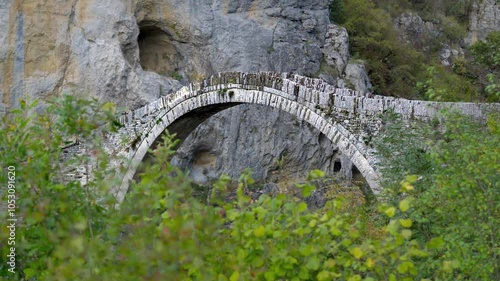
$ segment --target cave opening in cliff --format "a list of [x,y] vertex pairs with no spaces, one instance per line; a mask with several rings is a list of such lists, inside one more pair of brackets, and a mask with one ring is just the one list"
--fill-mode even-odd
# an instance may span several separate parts
[[146,22],[139,25],[140,29],[138,40],[140,64],[143,70],[155,72],[163,76],[167,76],[179,80],[182,78],[179,72],[180,64],[183,58],[178,51],[175,46],[170,35],[159,27],[150,22]]
[[334,170],[332,171],[336,172],[340,172],[342,168],[341,161],[339,160],[335,160],[334,163]]

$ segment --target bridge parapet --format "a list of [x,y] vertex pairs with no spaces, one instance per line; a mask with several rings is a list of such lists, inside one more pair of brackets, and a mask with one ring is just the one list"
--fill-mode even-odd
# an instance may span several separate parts
[[265,72],[255,73],[227,72],[215,75],[200,82],[191,84],[170,95],[165,96],[142,107],[123,114],[118,120],[124,125],[117,134],[110,136],[105,146],[111,155],[122,156],[123,160],[115,162],[117,166],[125,167],[126,172],[123,184],[115,191],[119,200],[123,200],[128,187],[128,181],[132,179],[138,165],[142,160],[148,149],[167,128],[183,129],[189,132],[207,117],[223,109],[242,103],[261,104],[282,110],[314,126],[336,145],[353,163],[367,180],[374,192],[380,191],[378,180],[379,175],[375,165],[377,161],[369,140],[378,133],[382,125],[381,114],[390,110],[398,114],[404,119],[411,120],[421,119],[427,120],[436,116],[441,109],[447,108],[462,112],[482,121],[490,111],[500,112],[500,104],[450,103],[444,103],[403,99],[359,93],[348,89],[336,88],[319,79],[309,78],[294,74]]
[[254,90],[268,93],[301,103],[314,110],[341,124],[353,133],[360,134],[367,133],[371,135],[377,132],[381,122],[379,115],[388,111],[400,114],[403,119],[429,119],[435,117],[441,109],[448,108],[452,110],[457,110],[480,120],[485,120],[487,112],[500,111],[500,104],[452,103],[445,103],[404,99],[374,95],[370,96],[364,96],[357,92],[347,89],[333,87],[321,80],[288,73],[283,74],[268,72],[253,73],[249,74],[240,72],[229,72],[215,75],[200,82],[191,84],[170,95],[161,98],[147,105],[120,116],[120,122],[131,131],[135,131],[132,135],[140,135],[140,131],[152,128],[160,115],[185,101],[201,94],[216,91],[222,94],[229,94],[236,89]]
[[345,111],[352,114],[374,115],[390,111],[399,114],[405,119],[428,119],[436,116],[440,110],[447,108],[452,110],[456,110],[480,120],[485,120],[487,112],[496,111],[500,108],[499,104],[438,102],[414,100],[366,94],[343,88],[336,88],[321,80],[288,73],[283,74],[268,72],[253,73],[249,74],[240,72],[228,72],[215,75],[200,82],[191,84],[170,95],[161,98],[147,105],[124,114],[120,119],[123,124],[139,119],[166,106],[175,106],[184,100],[206,92],[215,91],[227,91],[231,89],[237,89],[258,90],[270,93],[326,110],[334,108],[331,113]]
[[[217,92],[219,96],[211,96],[212,101],[206,101],[207,104],[220,103],[242,103],[231,98],[231,94],[238,90],[254,91],[271,94],[269,100],[263,103],[256,100],[249,100],[250,103],[259,103],[273,106],[274,97],[280,97],[306,106],[333,124],[338,124],[341,132],[345,128],[344,136],[349,137],[363,154],[368,150],[363,144],[367,144],[378,132],[382,125],[380,115],[385,112],[391,111],[408,120],[421,119],[427,120],[436,116],[441,109],[448,108],[462,112],[480,120],[485,120],[487,113],[491,111],[500,112],[500,104],[452,103],[444,103],[404,99],[373,95],[364,96],[360,93],[348,89],[336,88],[319,79],[309,78],[294,74],[265,72],[255,73],[229,72],[215,75],[200,82],[191,84],[170,95],[161,98],[147,105],[120,116],[120,122],[124,125],[123,134],[131,146],[123,151],[132,152],[136,143],[140,143],[148,137],[148,132],[161,121],[161,117],[167,112],[188,100],[193,99],[206,93]],[[299,118],[304,117],[297,113]]]

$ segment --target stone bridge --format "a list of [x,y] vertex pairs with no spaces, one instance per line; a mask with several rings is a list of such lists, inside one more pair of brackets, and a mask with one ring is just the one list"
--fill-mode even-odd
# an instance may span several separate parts
[[500,104],[450,103],[443,103],[403,99],[365,94],[346,89],[336,88],[320,80],[287,73],[276,73],[264,72],[251,74],[235,72],[217,74],[199,83],[189,85],[170,95],[161,98],[145,106],[122,115],[119,120],[123,126],[117,133],[109,138],[105,146],[112,154],[124,156],[124,161],[119,163],[126,171],[121,184],[113,189],[119,202],[123,200],[127,192],[129,184],[149,149],[165,130],[175,134],[182,141],[200,124],[215,113],[242,103],[257,104],[273,107],[293,115],[300,120],[308,122],[322,133],[338,147],[342,154],[348,157],[366,180],[373,193],[378,193],[381,189],[379,179],[380,175],[375,165],[377,161],[374,155],[374,150],[370,145],[371,138],[376,135],[382,125],[381,114],[391,110],[405,119],[430,119],[446,106],[478,119],[485,119],[487,113],[492,110],[500,112]]

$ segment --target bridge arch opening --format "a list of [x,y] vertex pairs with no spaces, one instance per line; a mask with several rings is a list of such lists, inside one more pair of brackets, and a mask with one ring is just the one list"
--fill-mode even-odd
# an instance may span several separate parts
[[[351,167],[349,159],[344,158],[335,145],[313,126],[306,122],[297,122],[297,118],[288,113],[268,106],[252,104],[253,105],[241,105],[219,111],[214,113],[212,120],[196,121],[204,126],[197,127],[187,124],[188,120],[193,121],[192,117],[178,125],[167,127],[169,132],[181,135],[182,144],[178,146],[177,152],[171,161],[175,166],[188,171],[195,184],[206,185],[219,178],[221,174],[227,174],[234,180],[238,179],[245,168],[251,168],[256,184],[275,183],[280,187],[288,189],[293,181],[300,181],[306,178],[308,172],[314,169],[321,169],[329,176],[343,175],[346,179],[350,179],[351,173],[340,169],[341,162],[347,162],[346,167]],[[260,115],[256,116],[252,109],[259,109]],[[225,128],[221,128],[214,124],[224,124]],[[274,130],[270,133],[266,132],[272,126]],[[193,130],[193,133],[186,134],[186,130]],[[268,118],[258,118],[264,115]],[[148,161],[142,163],[148,166]]]
[[316,111],[306,105],[279,94],[271,93],[260,90],[254,90],[238,88],[233,88],[228,90],[214,89],[210,91],[176,93],[180,96],[171,96],[171,106],[159,112],[152,128],[145,132],[145,137],[134,151],[131,162],[126,169],[127,171],[121,186],[117,191],[117,198],[119,202],[123,200],[128,190],[129,180],[133,178],[139,165],[143,160],[149,149],[167,129],[171,133],[176,133],[182,142],[195,128],[209,117],[216,113],[233,106],[244,103],[257,104],[273,107],[296,116],[299,120],[307,122],[317,129],[336,145],[341,153],[350,159],[352,163],[370,186],[370,192],[379,192],[378,176],[356,144],[352,143],[353,137],[339,124],[327,119],[325,115]]

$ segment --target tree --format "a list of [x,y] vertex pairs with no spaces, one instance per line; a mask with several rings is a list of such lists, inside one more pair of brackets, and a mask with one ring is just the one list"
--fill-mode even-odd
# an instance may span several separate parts
[[470,50],[476,64],[480,65],[487,68],[486,70],[476,71],[483,74],[482,81],[487,98],[491,101],[497,102],[500,101],[500,36],[500,31],[493,31],[488,34],[485,41],[480,41],[473,44],[470,48]]
[[329,14],[330,21],[334,22],[339,25],[344,23],[346,19],[345,15],[346,15],[344,4],[345,3],[341,0],[332,0],[330,4],[330,16]]

